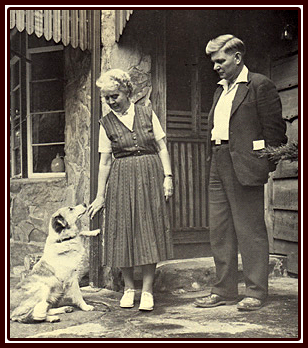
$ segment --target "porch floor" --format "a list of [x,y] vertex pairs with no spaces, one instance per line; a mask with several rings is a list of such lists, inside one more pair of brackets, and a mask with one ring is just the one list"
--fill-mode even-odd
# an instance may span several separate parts
[[[140,295],[140,290],[137,290],[136,306],[131,309],[121,309],[118,303],[123,293],[108,290],[88,287],[82,287],[82,293],[87,303],[95,306],[95,310],[91,312],[84,312],[76,308],[74,312],[61,315],[61,321],[56,323],[23,324],[14,322],[9,322],[8,340],[17,342],[28,341],[65,340],[109,341],[138,340],[153,341],[157,340],[184,341],[191,339],[203,341],[253,340],[298,340],[298,281],[296,277],[285,276],[275,276],[271,274],[269,284],[269,297],[265,306],[256,312],[239,312],[235,306],[222,306],[210,309],[196,308],[193,304],[195,298],[205,296],[210,290],[209,285],[197,289],[181,287],[176,289],[165,286],[165,291],[155,291],[155,309],[151,312],[142,312],[138,310]],[[240,281],[239,286],[240,295],[244,295],[244,284]],[[14,286],[19,279],[12,276],[10,285]],[[182,262],[183,268],[179,267],[178,277],[181,278],[184,267]],[[213,262],[208,258],[208,263]],[[160,272],[164,272],[162,267]],[[169,268],[165,266],[165,270]]]

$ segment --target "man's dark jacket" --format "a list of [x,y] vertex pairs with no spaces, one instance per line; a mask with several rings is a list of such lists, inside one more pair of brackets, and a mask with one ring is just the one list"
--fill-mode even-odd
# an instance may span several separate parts
[[[277,90],[272,81],[262,74],[248,72],[248,82],[240,82],[232,105],[229,127],[229,147],[234,169],[238,179],[242,185],[252,186],[263,185],[268,181],[268,176],[269,172],[275,170],[275,165],[267,159],[267,157],[260,158],[258,151],[253,150],[253,141],[261,140],[265,140],[265,146],[279,146],[287,142],[286,131],[286,124],[282,117],[282,110],[281,101]],[[211,131],[213,127],[213,119],[215,107],[223,90],[223,86],[219,86],[214,95],[212,108],[209,113],[208,151],[207,156],[207,161],[211,161]]]

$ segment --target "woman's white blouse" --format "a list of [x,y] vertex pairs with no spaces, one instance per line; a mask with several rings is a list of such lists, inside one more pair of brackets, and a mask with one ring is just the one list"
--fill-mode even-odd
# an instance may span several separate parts
[[[98,152],[103,153],[111,153],[112,151],[111,142],[106,133],[104,127],[100,124],[99,137],[99,141]],[[128,129],[133,130],[133,126],[135,114],[134,109],[134,104],[131,104],[129,108],[124,115],[117,113],[114,110],[113,112],[118,118]],[[158,118],[154,111],[152,111],[152,116],[153,130],[154,136],[156,141],[158,141],[166,136],[166,135],[162,128]]]

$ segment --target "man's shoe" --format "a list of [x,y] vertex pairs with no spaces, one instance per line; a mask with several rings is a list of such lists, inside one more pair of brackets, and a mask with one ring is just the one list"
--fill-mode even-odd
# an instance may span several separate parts
[[244,299],[237,304],[237,309],[241,311],[254,311],[260,309],[264,304],[264,300],[256,299],[258,298],[249,297],[245,297]]
[[128,289],[126,290],[125,290],[123,295],[120,301],[120,307],[125,308],[130,308],[134,307],[134,299],[136,290],[132,289]]
[[227,299],[216,294],[211,294],[203,298],[198,299],[194,302],[195,306],[199,307],[208,308],[216,307],[222,305],[232,305],[237,303],[237,300],[233,300]]
[[142,292],[140,302],[139,310],[148,311],[149,311],[153,310],[154,306],[154,301],[153,296],[151,293],[147,292]]

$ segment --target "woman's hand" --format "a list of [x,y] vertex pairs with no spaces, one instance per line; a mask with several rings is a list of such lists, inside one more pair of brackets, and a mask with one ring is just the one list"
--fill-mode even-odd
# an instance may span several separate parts
[[97,212],[102,209],[105,208],[105,201],[104,197],[100,196],[101,197],[97,197],[89,206],[87,210],[87,212],[90,218],[93,219]]
[[164,188],[164,192],[166,200],[167,202],[172,195],[173,193],[173,184],[172,177],[166,176],[168,177],[165,177],[163,186]]

